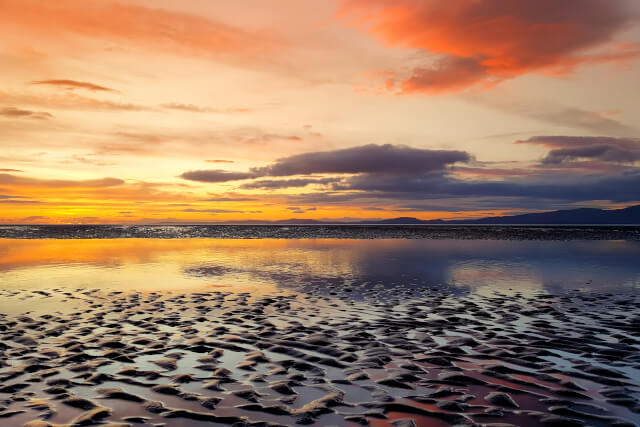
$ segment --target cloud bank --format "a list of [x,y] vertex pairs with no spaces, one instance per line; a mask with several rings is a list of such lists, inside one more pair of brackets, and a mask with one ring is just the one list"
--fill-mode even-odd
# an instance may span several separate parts
[[[300,188],[313,184],[327,186],[328,192],[306,193],[288,196],[289,202],[311,204],[352,203],[358,200],[414,201],[418,200],[492,198],[496,206],[501,204],[528,203],[532,200],[573,202],[590,201],[632,202],[640,200],[640,169],[633,164],[640,159],[640,145],[637,139],[572,136],[538,136],[515,143],[540,145],[550,150],[538,164],[495,170],[483,167],[471,154],[461,151],[419,149],[395,145],[367,145],[345,149],[300,154],[279,159],[269,165],[244,172],[230,172],[219,170],[188,171],[181,176],[189,180],[204,182],[248,181],[238,187],[246,190]],[[627,168],[613,168],[605,173],[594,174],[571,168],[558,168],[550,172],[545,170],[549,165],[560,166],[583,160],[627,164]],[[264,179],[264,177],[281,178],[293,176],[301,177],[284,179]]]

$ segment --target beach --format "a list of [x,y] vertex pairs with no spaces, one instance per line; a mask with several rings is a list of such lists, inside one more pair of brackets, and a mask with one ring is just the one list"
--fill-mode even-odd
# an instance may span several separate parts
[[0,0],[0,427],[202,427],[206,426],[431,427],[640,427],[640,0],[86,0]]
[[[159,239],[5,240],[0,243],[4,256],[0,266],[0,426],[155,425],[178,426],[223,425],[327,425],[418,426],[472,425],[563,426],[632,426],[640,422],[640,306],[638,269],[630,262],[638,252],[637,241],[546,242],[441,240]],[[558,266],[566,266],[567,276],[558,273]]]

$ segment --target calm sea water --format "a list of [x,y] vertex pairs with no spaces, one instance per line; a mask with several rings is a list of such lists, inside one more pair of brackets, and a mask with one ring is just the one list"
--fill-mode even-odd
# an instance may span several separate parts
[[145,239],[0,239],[0,289],[34,289],[68,287],[99,288],[115,288],[121,290],[170,290],[211,289],[245,292],[273,292],[299,290],[309,286],[337,286],[376,287],[380,289],[429,286],[456,292],[521,291],[544,290],[562,292],[576,289],[619,292],[636,292],[640,290],[640,241],[611,240],[577,241],[535,240],[379,239],[371,240],[349,239]]

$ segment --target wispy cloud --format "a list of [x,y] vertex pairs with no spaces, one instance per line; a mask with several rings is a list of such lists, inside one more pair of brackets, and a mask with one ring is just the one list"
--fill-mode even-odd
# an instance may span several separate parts
[[183,212],[188,212],[209,213],[217,214],[221,213],[241,213],[244,211],[237,210],[215,209],[202,209],[188,208],[183,210]]
[[119,92],[114,89],[92,83],[66,79],[51,79],[53,80],[48,80],[34,81],[30,84],[37,85],[44,85],[56,87],[59,87],[70,90],[77,89],[83,89],[96,92]]
[[7,103],[40,108],[68,110],[95,111],[120,111],[124,112],[139,111],[153,111],[155,107],[150,107],[143,105],[129,102],[125,102],[109,99],[101,99],[89,97],[74,92],[54,93],[48,94],[17,92],[4,92],[0,91],[0,101]]
[[0,185],[7,185],[23,187],[35,187],[40,188],[44,187],[57,188],[95,188],[120,186],[124,184],[124,180],[117,178],[107,178],[87,180],[77,180],[41,179],[24,177],[8,174],[0,174]]
[[276,42],[266,33],[255,33],[220,22],[216,22],[201,16],[179,11],[104,0],[92,1],[91,7],[79,7],[75,0],[58,0],[54,2],[42,2],[35,0],[8,0],[3,3],[3,12],[0,16],[0,25],[4,28],[16,31],[25,30],[31,35],[36,34],[45,42],[55,42],[62,43],[82,37],[114,43],[120,43],[149,52],[166,52],[179,55],[192,55],[218,58],[236,61],[249,61],[267,57],[273,52]]
[[198,106],[190,104],[172,103],[166,103],[160,107],[171,110],[176,110],[185,112],[198,113],[206,113],[229,114],[236,114],[249,113],[253,111],[253,109],[247,108],[234,108],[230,107],[226,108],[218,108],[206,107]]
[[47,112],[27,110],[14,107],[6,107],[4,108],[0,108],[0,116],[8,118],[25,118],[43,120],[53,118],[52,114]]

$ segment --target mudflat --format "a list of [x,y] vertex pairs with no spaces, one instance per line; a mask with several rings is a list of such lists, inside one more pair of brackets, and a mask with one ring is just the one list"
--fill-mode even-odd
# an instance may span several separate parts
[[0,424],[9,426],[156,425],[183,426],[216,425],[479,425],[633,425],[640,419],[640,299],[636,295],[572,291],[553,295],[547,292],[450,293],[442,289],[397,287],[394,291],[357,284],[350,287],[328,284],[321,288],[258,295],[212,290],[197,292],[137,292],[55,288],[1,290],[0,297],[7,307],[14,301],[30,304],[31,311],[0,314]]

